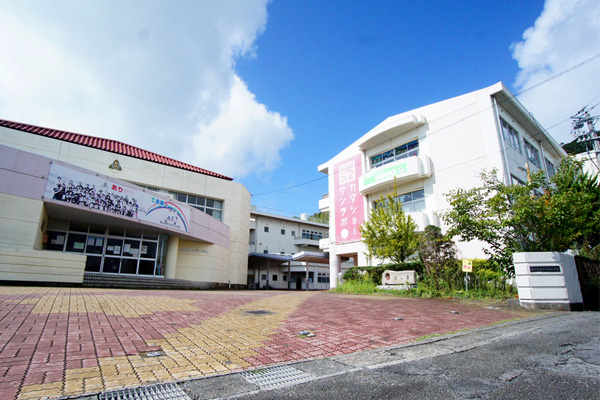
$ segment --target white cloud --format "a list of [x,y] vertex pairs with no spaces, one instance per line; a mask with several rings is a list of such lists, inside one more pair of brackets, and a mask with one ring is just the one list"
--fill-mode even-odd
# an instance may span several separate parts
[[[225,174],[229,174],[239,177],[252,173],[261,174],[272,170],[277,167],[280,161],[279,150],[288,145],[293,138],[293,134],[287,123],[287,119],[278,113],[267,110],[265,106],[257,102],[254,95],[249,92],[245,83],[236,76],[228,99],[221,103],[218,116],[208,123],[199,125],[199,132],[194,141],[193,152],[195,160],[205,162],[207,166]],[[223,132],[230,132],[227,136],[223,137]]]
[[[235,62],[241,57],[255,57],[255,40],[266,28],[268,0],[214,0],[169,2],[127,1],[39,1],[19,2],[0,0],[0,107],[0,118],[116,139],[206,168],[238,177],[255,172],[263,172],[277,167],[280,149],[293,138],[285,118],[261,105],[235,73]],[[202,149],[213,148],[211,152],[189,152],[192,143],[203,143]],[[230,163],[235,157],[243,157],[247,162]],[[253,161],[260,160],[260,166]]]
[[[600,57],[586,64],[528,91],[528,88],[591,58],[600,53],[600,3],[593,0],[547,0],[543,11],[534,24],[523,33],[523,40],[512,45],[513,58],[517,60],[520,70],[516,78],[515,86],[517,91],[526,90],[523,94],[519,95],[519,99],[547,129],[567,119],[600,95]],[[573,139],[570,133],[570,121],[565,121],[548,131],[558,142],[568,142]]]

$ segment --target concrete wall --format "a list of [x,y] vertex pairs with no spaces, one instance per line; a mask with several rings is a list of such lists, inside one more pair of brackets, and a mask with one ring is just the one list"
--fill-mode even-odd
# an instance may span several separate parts
[[42,246],[43,228],[43,224],[46,219],[45,212],[42,200],[36,200],[0,193],[0,249],[16,249],[41,250]]
[[48,251],[44,251],[17,249],[0,249],[0,281],[4,280],[9,281],[33,281],[52,282],[75,283],[82,283],[83,279],[86,257],[85,255]]

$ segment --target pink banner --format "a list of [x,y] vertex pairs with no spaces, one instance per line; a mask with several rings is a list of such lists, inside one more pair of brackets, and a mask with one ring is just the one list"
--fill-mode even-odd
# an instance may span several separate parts
[[335,211],[336,243],[343,243],[361,240],[359,228],[364,220],[364,208],[363,197],[359,192],[359,179],[362,175],[361,160],[361,154],[357,155],[343,162],[339,163],[334,166],[334,187]]

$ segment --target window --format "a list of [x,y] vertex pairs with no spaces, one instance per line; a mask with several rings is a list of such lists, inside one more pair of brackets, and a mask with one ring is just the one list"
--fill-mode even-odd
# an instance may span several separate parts
[[264,227],[264,232],[267,233],[269,232],[269,227],[267,226]]
[[264,254],[268,254],[268,249],[266,249],[264,250],[263,251]]
[[419,155],[419,144],[418,140],[415,140],[375,156],[371,158],[371,167],[376,168],[395,161],[405,158]]
[[219,220],[222,220],[223,208],[223,201],[219,200],[211,199],[193,195],[184,193],[172,192],[171,190],[170,194],[177,200],[188,204],[197,209],[210,215]]
[[[398,200],[402,201],[402,208],[405,213],[423,212],[426,208],[425,201],[424,189],[416,191],[402,194],[398,196]],[[374,202],[374,207],[376,208],[380,206],[380,201]]]
[[511,147],[515,148],[521,154],[521,150],[518,132],[510,125],[504,119],[500,118],[502,133],[505,141],[509,143]]
[[328,283],[330,282],[329,275],[328,273],[318,273],[317,283]]
[[265,281],[267,280],[267,276],[266,274],[262,274],[261,276],[261,280]]
[[273,281],[278,281],[278,275],[274,274],[273,273],[272,280]]
[[291,236],[294,237],[295,237],[296,234],[295,231],[291,231]]
[[511,175],[511,180],[513,185],[515,185],[526,186],[525,182],[513,175]]
[[524,140],[525,147],[527,159],[533,164],[539,168],[541,168],[539,153],[537,149],[530,143],[528,141]]
[[554,164],[547,158],[545,158],[546,168],[549,177],[551,177],[555,175],[556,174],[556,170]]
[[283,275],[282,278],[283,281],[287,281],[287,275]]
[[281,229],[281,235],[285,235],[285,229]]
[[87,272],[98,272],[137,275],[162,275],[161,265],[166,237],[153,232],[148,232],[135,229],[115,228],[106,226],[76,222],[71,223],[54,220],[50,220],[48,225],[52,230],[47,230],[44,249],[85,254],[87,258],[84,269]]
[[328,236],[326,236],[321,232],[311,231],[302,229],[302,239],[318,240],[322,239]]

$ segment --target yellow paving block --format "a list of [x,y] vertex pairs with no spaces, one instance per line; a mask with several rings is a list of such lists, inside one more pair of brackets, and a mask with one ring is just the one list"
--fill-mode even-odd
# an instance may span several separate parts
[[33,385],[23,386],[21,393],[36,391],[40,391],[56,389],[62,389],[62,382],[54,382],[50,383],[40,384]]
[[[24,387],[19,398],[60,397],[135,386],[148,383],[191,378],[226,372],[252,366],[243,359],[259,354],[252,349],[262,347],[264,342],[299,305],[316,293],[301,292],[270,296],[247,303],[237,308],[165,335],[163,339],[148,340],[147,345],[160,347],[165,354],[155,358],[147,358],[136,355],[100,358],[98,367],[65,370],[65,381]],[[11,290],[15,294],[35,294],[37,297],[18,300],[23,304],[33,304],[33,313],[101,313],[129,318],[137,318],[143,315],[152,315],[159,311],[176,312],[198,311],[203,303],[197,300],[179,299],[167,296],[155,296],[135,295],[121,296],[119,291],[107,289],[53,288],[2,288],[2,295]],[[257,315],[248,312],[266,309],[273,313]]]

